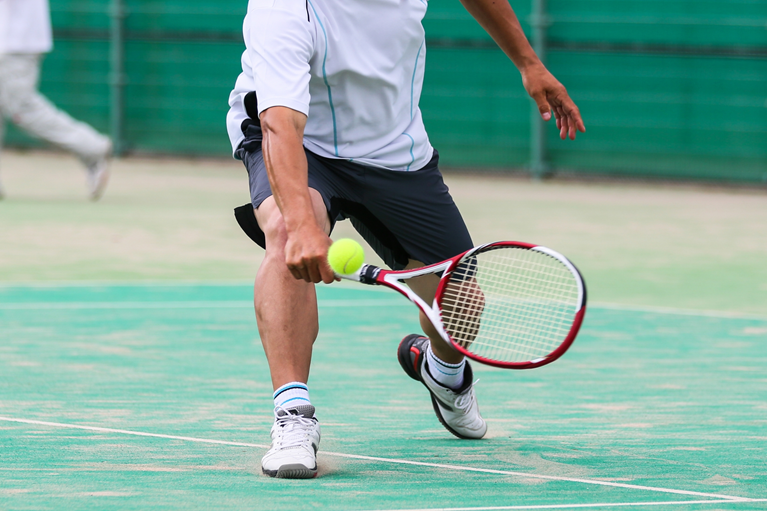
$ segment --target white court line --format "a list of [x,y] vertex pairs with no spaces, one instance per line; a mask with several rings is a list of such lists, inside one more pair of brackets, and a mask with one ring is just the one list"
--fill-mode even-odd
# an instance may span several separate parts
[[[143,281],[139,280],[127,281],[96,280],[76,281],[4,281],[0,282],[0,289],[23,288],[42,289],[65,288],[92,288],[115,287],[138,288],[207,287],[245,287],[251,290],[255,281],[251,280],[214,280],[206,281],[184,280],[149,280]],[[329,284],[319,283],[318,285],[325,288],[329,287],[362,290],[375,290],[389,292],[381,288],[370,287],[347,281],[342,281]]]
[[617,503],[564,504],[541,505],[498,506],[486,507],[462,507],[440,508],[407,509],[387,510],[376,510],[379,511],[487,511],[520,510],[555,509],[570,509],[587,508],[610,507],[654,506],[665,505],[715,504],[732,503],[744,503],[767,502],[767,499],[743,499],[741,500],[708,500],[674,501],[659,501]]
[[587,309],[601,309],[625,311],[636,312],[643,312],[670,315],[680,315],[702,317],[708,317],[732,319],[749,319],[754,320],[767,321],[767,316],[725,311],[700,310],[645,306],[634,306],[604,303],[597,302],[591,305],[587,304]]
[[[208,300],[202,301],[186,300],[184,301],[121,301],[99,302],[94,301],[60,302],[28,302],[0,303],[0,310],[84,310],[107,309],[115,310],[126,309],[148,309],[249,309],[253,307],[253,303],[248,300]],[[638,307],[598,303],[587,306],[591,309],[601,309],[640,312],[669,315],[683,315],[688,316],[767,321],[767,317],[722,311],[701,311],[655,307]],[[410,307],[409,302],[402,300],[383,300],[377,299],[345,300],[319,299],[318,303],[319,307],[335,308],[342,307]]]
[[[0,303],[0,310],[78,310],[101,309],[224,309],[253,308],[251,300],[209,300],[201,301],[189,300],[187,301],[155,301],[67,302],[12,302]],[[603,303],[587,304],[587,310],[598,309],[649,313],[667,315],[681,315],[686,316],[767,321],[767,316],[748,314],[735,312],[669,308],[663,307],[637,306]],[[319,299],[317,304],[321,307],[348,307],[352,306],[367,307],[376,307],[409,306],[408,302],[403,300],[382,300],[378,299],[344,300]],[[390,291],[378,288],[371,288],[367,291],[376,291],[390,294]],[[0,288],[17,286],[0,284]],[[351,288],[359,288],[356,284]]]
[[32,288],[36,289],[55,288],[67,288],[71,287],[78,288],[125,287],[145,287],[149,288],[156,287],[253,287],[253,280],[234,280],[214,280],[206,281],[184,280],[149,280],[143,281],[139,280],[129,281],[96,280],[76,281],[57,280],[45,281],[18,281],[20,282],[8,281],[0,282],[0,289],[15,288]]
[[[34,302],[0,303],[0,310],[80,310],[103,309],[119,310],[124,309],[147,309],[151,310],[168,309],[253,309],[253,301],[238,300],[228,301],[223,300],[201,301],[122,301],[100,302]],[[318,300],[319,307],[333,308],[410,306],[408,302],[401,300]]]
[[[0,282],[0,289],[17,288],[63,288],[72,287],[79,288],[120,287],[141,288],[170,287],[251,287],[252,281],[229,280],[215,281],[198,281],[180,280],[178,281],[71,281],[31,282]],[[587,304],[587,309],[601,309],[674,315],[736,319],[749,319],[767,321],[767,316],[727,311],[686,309],[667,307],[641,306],[596,302]],[[325,288],[332,286],[337,289],[366,291],[389,294],[390,290],[372,286],[361,286],[357,283],[342,282],[321,286]],[[21,305],[18,310],[38,308],[45,308],[49,302],[31,302],[27,304],[0,304],[0,310],[17,310],[16,305]],[[150,308],[234,308],[239,306],[222,305],[178,307],[174,305],[159,307],[155,305]],[[363,306],[393,305],[395,301],[378,303]],[[59,305],[50,308],[67,308],[59,302],[51,302]],[[117,304],[122,303],[128,304],[145,302],[108,302]],[[147,302],[151,303],[187,303],[191,302]],[[319,299],[320,305],[324,302],[334,301]],[[121,308],[116,306],[104,306],[103,308]],[[196,301],[201,304],[217,302]],[[375,300],[361,300],[361,302],[375,302]],[[127,308],[144,308],[138,306],[126,307]],[[91,302],[71,302],[88,304]],[[70,308],[89,308],[75,306]],[[39,303],[38,307],[31,306]],[[249,307],[253,305],[248,301]]]
[[[534,474],[524,472],[490,469],[444,464],[422,462],[392,458],[387,458],[321,451],[322,455],[351,459],[380,462],[403,465],[419,466],[451,470],[516,476],[527,478],[580,483],[587,484],[657,492],[713,498],[728,501],[745,501],[756,502],[757,500],[741,497],[726,495],[629,484],[587,479]],[[267,449],[268,445],[216,440],[182,436],[159,434],[127,430],[70,424],[6,417],[0,417],[0,421],[64,428],[84,430],[107,433],[114,433],[146,437],[151,437],[203,443]]]
[[[233,279],[229,280],[208,280],[202,281],[182,279],[178,280],[132,280],[128,281],[112,280],[95,280],[73,281],[60,280],[42,281],[0,281],[0,289],[7,288],[62,288],[73,287],[77,288],[122,287],[145,287],[149,288],[156,287],[246,287],[253,288],[254,279],[246,280]],[[342,281],[329,284],[319,283],[323,287],[332,286],[337,288],[360,289],[367,287],[350,281]],[[382,290],[384,288],[368,288]]]

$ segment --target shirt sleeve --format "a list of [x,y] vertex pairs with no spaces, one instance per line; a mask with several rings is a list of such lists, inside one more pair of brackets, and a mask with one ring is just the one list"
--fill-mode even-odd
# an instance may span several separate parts
[[257,8],[248,13],[245,31],[246,43],[253,74],[258,102],[259,113],[273,106],[284,106],[308,115],[310,100],[310,63],[314,50],[314,39],[312,29],[312,24],[308,21],[303,2],[284,2],[277,0],[268,8]]
[[236,152],[245,137],[242,128],[244,121],[249,118],[244,102],[244,99],[248,93],[255,90],[255,85],[252,74],[252,69],[247,49],[242,56],[241,62],[243,71],[237,78],[234,89],[230,92],[229,103],[230,108],[226,119],[227,131],[232,145],[233,153],[236,159]]

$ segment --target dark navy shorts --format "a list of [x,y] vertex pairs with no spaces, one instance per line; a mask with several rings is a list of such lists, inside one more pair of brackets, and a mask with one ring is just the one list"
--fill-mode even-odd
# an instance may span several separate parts
[[[428,164],[417,171],[394,171],[367,166],[343,160],[322,157],[305,149],[308,165],[308,185],[322,195],[331,223],[331,231],[337,221],[349,219],[355,228],[391,269],[403,269],[411,258],[429,265],[450,258],[473,247],[468,230],[444,182],[438,167],[438,155],[436,151]],[[260,129],[252,126],[246,132],[247,137],[236,154],[244,163],[249,175],[251,203],[236,209],[235,214],[240,225],[253,241],[265,249],[265,238],[255,219],[253,210],[272,194],[261,149]]]

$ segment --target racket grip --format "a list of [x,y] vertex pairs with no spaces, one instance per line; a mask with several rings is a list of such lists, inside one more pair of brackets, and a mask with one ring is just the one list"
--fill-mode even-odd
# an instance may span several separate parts
[[348,275],[336,274],[340,278],[354,281],[370,285],[377,285],[378,283],[377,278],[381,270],[379,267],[372,265],[364,264],[358,271]]

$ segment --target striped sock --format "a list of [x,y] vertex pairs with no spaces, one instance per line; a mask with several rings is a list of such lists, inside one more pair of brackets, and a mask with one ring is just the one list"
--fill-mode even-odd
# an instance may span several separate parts
[[464,381],[465,359],[457,364],[450,364],[441,360],[435,356],[430,346],[429,346],[426,352],[428,369],[432,377],[440,384],[451,389],[459,389]]
[[290,382],[275,390],[273,397],[275,407],[279,407],[284,409],[288,409],[303,405],[311,405],[307,384],[300,382]]

